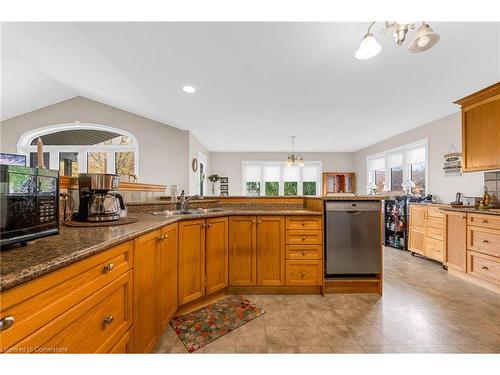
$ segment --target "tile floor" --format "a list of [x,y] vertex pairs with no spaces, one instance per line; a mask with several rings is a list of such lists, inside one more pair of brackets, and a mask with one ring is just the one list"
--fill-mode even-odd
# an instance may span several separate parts
[[[500,296],[447,274],[438,263],[412,256],[408,252],[387,248],[385,252],[385,276],[383,297],[371,294],[329,295],[323,297],[316,295],[268,295],[246,296],[252,301],[265,309],[265,314],[202,348],[194,353],[500,353]],[[188,353],[170,326],[164,333],[155,350],[158,353]]]

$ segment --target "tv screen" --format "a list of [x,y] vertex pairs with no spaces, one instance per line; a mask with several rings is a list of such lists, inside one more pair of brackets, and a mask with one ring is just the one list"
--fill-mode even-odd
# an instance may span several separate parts
[[26,157],[25,155],[21,155],[6,153],[1,153],[0,151],[0,164],[12,165],[21,166],[26,166]]

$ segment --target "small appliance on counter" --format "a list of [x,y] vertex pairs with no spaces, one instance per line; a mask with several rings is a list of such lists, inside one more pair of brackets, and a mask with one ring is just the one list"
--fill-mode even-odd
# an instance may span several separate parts
[[25,244],[27,241],[50,235],[59,233],[59,183],[58,178],[59,172],[55,170],[32,168],[21,166],[0,164],[0,247],[18,243]]
[[120,219],[122,211],[126,210],[123,198],[120,194],[113,192],[117,190],[119,185],[119,176],[112,174],[91,174],[81,173],[79,176],[79,206],[77,218],[81,221],[99,222],[106,221],[115,221]]

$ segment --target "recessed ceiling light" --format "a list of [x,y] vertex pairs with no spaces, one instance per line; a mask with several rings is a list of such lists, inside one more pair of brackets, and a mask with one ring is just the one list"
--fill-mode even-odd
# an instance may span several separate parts
[[192,86],[188,85],[186,85],[182,87],[183,88],[181,89],[187,93],[192,93],[196,92],[196,88]]

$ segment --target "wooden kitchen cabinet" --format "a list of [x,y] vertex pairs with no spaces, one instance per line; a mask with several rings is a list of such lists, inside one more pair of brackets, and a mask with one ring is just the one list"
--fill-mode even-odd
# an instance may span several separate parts
[[280,216],[263,216],[257,218],[257,284],[263,286],[274,285],[285,285],[285,258],[284,235],[284,218]]
[[257,235],[256,224],[257,218],[254,216],[234,216],[229,218],[229,238],[228,281],[230,286],[255,286],[257,283]]
[[463,171],[468,172],[498,169],[500,166],[500,82],[495,84],[457,101],[455,103],[461,105],[462,113],[462,135]]
[[160,240],[157,255],[157,270],[158,300],[158,315],[160,335],[168,325],[170,320],[176,312],[178,305],[178,223],[162,228]]
[[410,251],[423,255],[424,253],[425,231],[426,222],[427,208],[425,205],[419,205],[411,204],[410,207],[410,212],[409,239],[409,243],[408,247]]
[[444,216],[444,250],[443,263],[449,268],[466,273],[466,247],[467,225],[467,213],[447,211]]
[[178,291],[179,305],[185,304],[205,295],[205,239],[206,223],[204,219],[198,220],[190,220],[179,223],[179,266]]
[[133,279],[134,289],[134,307],[133,311],[134,317],[134,351],[137,353],[146,353],[151,352],[159,337],[157,305],[157,250],[161,234],[161,230],[157,230],[140,237],[134,240],[134,275]]
[[226,217],[206,219],[206,249],[205,253],[206,263],[206,294],[208,295],[225,288],[228,286],[228,218]]

